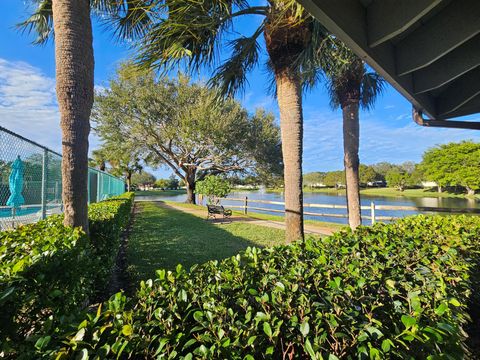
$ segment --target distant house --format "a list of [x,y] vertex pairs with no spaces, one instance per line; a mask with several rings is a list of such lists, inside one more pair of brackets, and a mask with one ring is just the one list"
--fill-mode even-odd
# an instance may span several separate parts
[[321,188],[328,187],[324,184],[322,183],[309,183],[305,185],[312,188]]
[[386,185],[387,185],[385,181],[381,180],[379,181],[373,181],[367,182],[367,186],[370,187],[386,187]]
[[422,187],[425,188],[436,187],[439,185],[436,182],[432,181],[422,181],[421,184]]
[[138,189],[141,191],[153,190],[154,188],[154,184],[150,184],[150,183],[148,184],[140,184],[138,185]]

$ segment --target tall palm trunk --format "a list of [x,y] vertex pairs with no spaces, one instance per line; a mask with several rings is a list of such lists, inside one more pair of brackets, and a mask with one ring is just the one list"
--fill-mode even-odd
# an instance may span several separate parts
[[280,112],[280,121],[284,167],[285,212],[286,236],[286,241],[291,242],[299,239],[303,239],[304,235],[303,220],[303,203],[302,170],[303,134],[303,122],[301,88],[299,76],[288,71],[280,71],[275,74],[277,89],[277,95]]
[[88,232],[88,193],[87,189],[88,171],[88,137],[90,129],[89,119],[93,103],[94,71],[94,64],[89,0],[53,0],[52,6],[55,37],[56,83],[57,96],[61,117],[62,141],[62,194],[64,206],[64,224],[68,226],[79,226]]
[[354,231],[361,223],[361,209],[359,189],[359,107],[359,103],[351,101],[342,107],[343,115],[343,129],[344,151],[344,164],[346,176],[347,208],[349,225]]
[[284,168],[285,212],[286,236],[286,242],[290,242],[304,238],[302,168],[303,134],[302,91],[299,70],[294,66],[298,56],[311,40],[311,30],[309,21],[289,23],[294,19],[285,14],[283,26],[279,26],[279,19],[274,16],[276,12],[272,12],[272,18],[267,22],[264,32],[266,46],[274,71],[277,90],[277,97],[280,113],[280,122]]

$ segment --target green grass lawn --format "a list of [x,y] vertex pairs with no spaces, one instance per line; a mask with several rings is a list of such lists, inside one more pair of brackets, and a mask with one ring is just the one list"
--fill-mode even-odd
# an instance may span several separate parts
[[264,247],[282,244],[284,240],[284,231],[245,223],[237,223],[213,224],[199,217],[173,209],[166,209],[149,202],[137,203],[137,212],[129,239],[127,254],[129,268],[136,279],[146,279],[154,277],[156,269],[164,268],[172,270],[179,263],[188,268],[197,263],[202,263],[214,259],[220,260],[234,255],[250,246]]
[[175,196],[179,195],[186,194],[186,190],[182,189],[176,190],[162,190],[157,190],[137,191],[135,191],[135,195],[138,196]]

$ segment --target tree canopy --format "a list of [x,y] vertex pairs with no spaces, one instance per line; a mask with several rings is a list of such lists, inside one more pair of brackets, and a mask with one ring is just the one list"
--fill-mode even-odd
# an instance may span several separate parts
[[155,183],[156,179],[154,175],[148,172],[144,171],[141,171],[133,174],[131,179],[132,185],[138,186],[139,185],[152,185]]
[[218,176],[209,175],[202,180],[198,182],[195,192],[208,197],[209,204],[218,204],[220,198],[226,197],[231,191],[231,186],[228,180],[221,178]]
[[437,146],[428,150],[424,153],[422,162],[419,167],[423,171],[425,179],[435,181],[440,187],[445,186],[460,186],[464,187],[469,195],[473,195],[476,190],[480,189],[480,143],[475,143],[471,141],[465,141],[458,143],[450,143]]
[[268,173],[281,171],[281,148],[280,133],[273,116],[260,109],[254,114],[250,114],[236,101],[230,98],[224,99],[216,91],[201,84],[192,83],[188,77],[179,74],[177,79],[170,79],[166,77],[156,77],[152,74],[140,74],[125,64],[119,69],[118,76],[110,82],[110,88],[97,94],[93,115],[96,132],[105,143],[110,144],[130,143],[147,164],[154,166],[167,166],[186,183],[190,202],[194,202],[193,192],[195,187],[195,182],[211,175],[232,172],[255,173]]

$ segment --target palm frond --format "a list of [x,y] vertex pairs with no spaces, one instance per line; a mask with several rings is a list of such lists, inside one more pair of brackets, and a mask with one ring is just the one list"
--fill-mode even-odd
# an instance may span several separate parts
[[165,14],[163,7],[158,5],[158,1],[152,0],[92,0],[92,9],[106,29],[113,31],[113,35],[116,39],[129,41],[142,38],[156,19]]
[[218,88],[223,95],[234,95],[235,93],[243,91],[247,82],[247,74],[257,65],[259,57],[260,46],[258,42],[258,37],[263,33],[263,23],[251,37],[240,37],[230,42],[229,45],[232,49],[232,54],[227,61],[217,68],[209,83],[210,85]]
[[203,66],[214,66],[218,61],[223,35],[231,28],[234,17],[247,15],[264,13],[264,7],[249,7],[238,10],[238,6],[245,6],[246,3],[236,1],[234,6],[231,1],[223,0],[206,0],[202,1],[190,0],[173,0],[168,3],[168,16],[160,20],[151,27],[138,46],[139,52],[135,62],[144,67],[150,67],[158,69],[176,67],[185,63],[190,69],[197,70]]
[[17,24],[17,28],[19,28],[22,32],[33,33],[37,35],[36,39],[32,42],[35,44],[45,44],[52,35],[53,33],[53,25],[52,4],[52,0],[42,0],[38,2],[38,6],[30,17],[21,23]]
[[[109,30],[113,30],[114,37],[120,40],[130,40],[134,38],[141,38],[146,32],[148,28],[153,22],[153,18],[162,14],[159,10],[159,0],[90,0],[92,12]],[[54,34],[53,23],[52,0],[32,0],[38,4],[32,15],[26,20],[18,24],[17,27],[25,32],[37,34],[37,38],[34,40],[34,44],[45,44]]]
[[385,89],[386,82],[379,74],[370,72],[363,75],[361,86],[361,93],[360,104],[363,109],[368,110],[372,109],[377,98],[382,94]]

